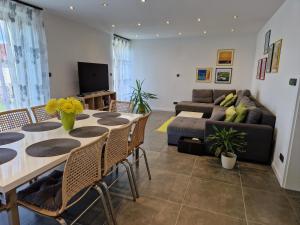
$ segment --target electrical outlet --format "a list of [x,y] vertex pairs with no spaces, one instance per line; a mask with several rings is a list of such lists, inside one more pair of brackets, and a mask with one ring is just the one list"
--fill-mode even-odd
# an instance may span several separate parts
[[282,163],[284,162],[284,155],[283,157],[282,153],[280,153],[279,158]]
[[179,103],[177,102],[173,102],[174,105],[177,105]]
[[291,78],[289,81],[289,85],[294,86],[296,86],[297,82],[297,79],[295,78]]

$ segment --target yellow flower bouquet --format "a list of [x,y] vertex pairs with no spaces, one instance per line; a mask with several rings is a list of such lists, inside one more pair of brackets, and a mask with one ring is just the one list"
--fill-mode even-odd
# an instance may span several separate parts
[[64,129],[68,131],[68,130],[72,130],[74,126],[75,120],[76,115],[82,113],[83,109],[83,106],[81,102],[75,98],[71,97],[68,98],[52,99],[51,98],[48,102],[45,108],[46,112],[51,115],[58,113],[60,116]]

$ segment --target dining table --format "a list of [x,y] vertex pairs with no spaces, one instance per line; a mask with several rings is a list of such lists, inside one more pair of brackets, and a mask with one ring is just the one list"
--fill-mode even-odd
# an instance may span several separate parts
[[[43,145],[47,147],[48,142],[52,140],[68,140],[78,145],[68,146],[71,148],[83,147],[88,145],[97,139],[97,135],[89,135],[86,132],[80,137],[80,131],[85,129],[91,131],[98,127],[107,132],[112,129],[117,128],[123,125],[137,121],[140,115],[131,113],[115,113],[103,112],[96,110],[84,110],[75,122],[74,131],[79,131],[74,133],[65,130],[61,124],[60,118],[53,118],[49,120],[41,122],[40,126],[28,126],[0,133],[3,137],[0,141],[0,151],[8,151],[10,157],[7,162],[0,164],[0,193],[1,202],[7,206],[7,213],[9,225],[19,225],[20,221],[17,200],[17,190],[16,189],[64,163],[68,159],[69,152],[57,152],[59,148],[52,152],[48,150],[48,155],[39,155],[38,148],[39,144]],[[6,134],[11,135],[5,140]]]

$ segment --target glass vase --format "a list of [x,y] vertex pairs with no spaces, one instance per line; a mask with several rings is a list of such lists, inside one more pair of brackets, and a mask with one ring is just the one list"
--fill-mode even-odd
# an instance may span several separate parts
[[68,113],[62,112],[60,113],[61,119],[61,121],[65,130],[68,131],[72,130],[74,127],[75,119],[75,115],[76,117],[75,113]]

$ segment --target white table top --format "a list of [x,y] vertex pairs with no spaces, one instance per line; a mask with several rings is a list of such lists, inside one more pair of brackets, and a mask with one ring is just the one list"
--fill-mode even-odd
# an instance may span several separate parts
[[181,117],[196,118],[201,118],[203,117],[203,113],[199,112],[195,112],[181,111],[177,116],[177,117]]
[[[29,181],[34,178],[59,165],[64,162],[67,158],[68,154],[58,156],[50,157],[34,157],[30,156],[25,152],[26,148],[32,144],[42,141],[55,138],[71,138],[77,140],[81,142],[81,147],[87,145],[97,139],[97,137],[93,138],[76,138],[69,135],[67,130],[66,132],[63,127],[54,130],[41,132],[27,132],[20,129],[14,130],[15,131],[25,134],[25,136],[22,140],[9,144],[0,146],[2,148],[10,148],[17,151],[17,156],[12,160],[4,164],[0,165],[0,192],[5,193]],[[93,117],[92,115],[101,111],[91,110],[86,110],[82,113],[90,115],[89,119],[80,120],[76,121],[74,128],[82,127],[87,126],[98,126],[107,127],[109,130],[120,126],[109,126],[99,125],[97,122],[98,118]],[[125,118],[132,122],[136,120],[141,116],[137,114],[121,113],[120,117]],[[48,121],[58,121],[58,119],[52,119]]]

